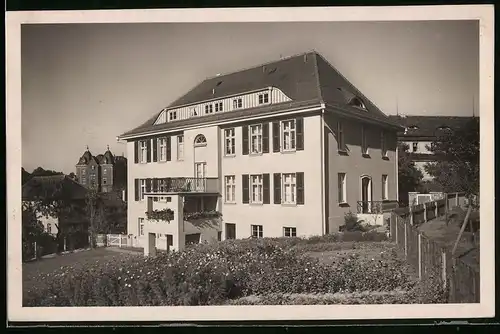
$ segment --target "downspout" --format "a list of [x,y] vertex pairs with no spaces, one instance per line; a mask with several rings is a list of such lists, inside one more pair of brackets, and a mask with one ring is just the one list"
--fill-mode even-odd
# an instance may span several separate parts
[[326,235],[326,227],[325,206],[325,166],[324,159],[325,155],[324,134],[324,116],[325,106],[326,105],[322,104],[320,119],[320,147],[321,179],[321,204],[322,226],[322,235]]

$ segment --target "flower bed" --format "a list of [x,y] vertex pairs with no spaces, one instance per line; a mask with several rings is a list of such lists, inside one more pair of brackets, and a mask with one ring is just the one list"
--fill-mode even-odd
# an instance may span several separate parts
[[[294,247],[309,241],[297,238],[234,240],[210,245],[201,244],[181,252],[173,252],[137,261],[137,258],[124,258],[120,261],[110,261],[76,269],[63,268],[52,274],[39,279],[39,284],[24,292],[23,306],[143,306],[166,305],[222,305],[249,296],[265,296],[271,294],[320,294],[353,293],[365,291],[391,292],[397,290],[412,291],[416,286],[407,266],[395,253],[389,253],[379,260],[368,259],[353,253],[340,258],[332,264],[325,265]],[[336,298],[329,298],[329,303],[335,302]],[[405,298],[398,295],[398,301]]]

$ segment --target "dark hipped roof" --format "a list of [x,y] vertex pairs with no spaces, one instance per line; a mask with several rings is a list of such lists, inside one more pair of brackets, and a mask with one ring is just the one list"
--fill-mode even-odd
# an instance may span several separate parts
[[397,134],[401,138],[423,138],[423,139],[439,137],[443,135],[447,128],[454,131],[463,127],[466,123],[472,119],[472,117],[448,116],[431,116],[409,115],[405,116],[391,115],[389,118],[406,128],[406,134],[404,130]]
[[[232,112],[209,115],[156,125],[154,123],[161,112],[156,113],[153,117],[138,127],[123,134],[123,136],[142,134],[159,130],[172,130],[186,126],[215,121],[244,118],[249,116],[273,114],[285,109],[313,107],[325,103],[328,110],[340,110],[347,116],[351,116],[374,120],[390,126],[397,126],[377,107],[357,89],[318,53],[313,51],[232,73],[213,77],[205,80],[168,106],[167,109],[192,104],[236,94],[240,94],[268,87],[276,87],[293,100],[292,101]],[[348,104],[353,96],[360,98],[365,105],[367,110],[362,110]]]
[[36,176],[31,179],[22,186],[22,199],[27,201],[40,199],[49,200],[76,200],[85,199],[87,193],[87,189],[66,175],[54,175],[52,176]]

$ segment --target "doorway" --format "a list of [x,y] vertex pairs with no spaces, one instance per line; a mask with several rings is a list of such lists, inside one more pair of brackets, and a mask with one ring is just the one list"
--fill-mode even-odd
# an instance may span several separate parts
[[371,177],[367,176],[362,176],[361,179],[361,199],[362,213],[369,213],[371,212],[372,190],[372,182]]

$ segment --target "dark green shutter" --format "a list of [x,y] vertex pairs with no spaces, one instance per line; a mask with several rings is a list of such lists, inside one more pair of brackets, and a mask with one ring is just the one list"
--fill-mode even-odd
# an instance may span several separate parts
[[147,140],[146,138],[147,150],[147,162],[150,163],[151,161],[151,140],[149,137]]
[[147,179],[146,180],[146,191],[148,194],[151,190],[151,181],[153,181],[149,178]]
[[139,191],[140,183],[139,185],[140,180],[139,179],[135,179],[134,182],[135,199],[135,201],[139,201],[140,200],[139,195]]
[[137,163],[139,162],[139,151],[138,153],[139,147],[139,143],[140,142],[136,141],[134,143],[134,162]]
[[262,124],[262,131],[263,135],[262,137],[263,153],[269,153],[269,124],[270,123],[266,122]]
[[153,162],[157,162],[158,160],[158,152],[159,138],[155,137],[157,138],[153,138]]
[[280,122],[276,121],[272,123],[273,141],[273,152],[279,152],[280,150],[280,128],[279,123]]
[[303,150],[304,148],[304,136],[303,119],[304,118],[300,117],[296,119],[296,150]]
[[249,153],[249,128],[247,125],[243,125],[245,126],[242,126],[242,154],[244,155],[248,155]]
[[274,196],[274,204],[281,204],[281,174],[279,173],[274,173],[273,178],[273,184],[274,190],[273,188]]
[[297,172],[296,175],[296,184],[297,194],[296,203],[299,204],[303,204],[305,203],[304,198],[304,173],[302,172]]
[[249,203],[249,175],[242,174],[242,202],[245,204]]
[[269,174],[263,174],[263,204],[270,204],[270,185]]
[[166,159],[167,161],[171,161],[171,138],[169,135],[166,139]]

